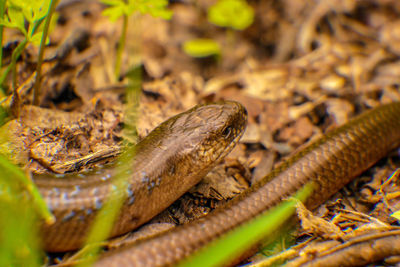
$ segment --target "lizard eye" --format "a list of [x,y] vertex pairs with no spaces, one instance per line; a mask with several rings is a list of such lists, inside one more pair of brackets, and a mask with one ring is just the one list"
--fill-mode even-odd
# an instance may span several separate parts
[[226,138],[228,138],[230,135],[232,131],[232,127],[230,126],[228,126],[223,130],[222,135]]

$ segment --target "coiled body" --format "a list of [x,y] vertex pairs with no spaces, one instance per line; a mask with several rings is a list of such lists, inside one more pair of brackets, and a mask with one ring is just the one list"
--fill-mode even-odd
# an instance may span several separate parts
[[[97,262],[97,266],[160,266],[171,265],[188,256],[212,240],[258,215],[262,212],[274,206],[309,182],[314,181],[316,189],[308,201],[308,206],[312,209],[327,199],[352,179],[400,144],[400,103],[392,103],[367,112],[318,140],[283,163],[266,177],[246,191],[227,205],[196,221],[160,236],[141,243],[134,247],[127,247],[107,254]],[[157,128],[137,146],[135,161],[124,169],[127,185],[120,194],[126,194],[126,199],[112,231],[112,235],[117,235],[133,229],[146,221],[163,209],[199,180],[208,171],[227,154],[240,137],[246,125],[246,113],[243,107],[235,102],[199,106],[168,120]],[[109,168],[91,174],[85,180],[75,177],[64,179],[54,179],[54,177],[35,177],[35,181],[57,220],[55,224],[50,226],[43,226],[45,248],[50,251],[62,251],[75,249],[80,247],[97,212],[102,206],[114,185],[115,168]]]
[[95,266],[161,266],[172,265],[191,254],[212,240],[258,215],[262,212],[274,206],[309,182],[314,181],[316,188],[307,203],[308,207],[313,208],[325,201],[353,178],[368,168],[391,150],[400,145],[400,103],[392,103],[367,112],[328,134],[287,160],[271,173],[231,202],[225,207],[218,209],[206,216],[194,222],[176,229],[163,235],[141,243],[133,247],[127,247],[117,251],[109,253],[99,260]]
[[[229,152],[236,143],[244,131],[247,121],[246,112],[242,105],[236,102],[228,101],[221,103],[197,106],[166,121],[156,128],[135,147],[134,159],[128,164],[97,170],[85,175],[73,175],[59,180],[53,176],[35,176],[34,180],[57,221],[51,225],[42,225],[43,244],[45,249],[52,252],[73,250],[82,247],[92,224],[108,197],[125,197],[119,215],[116,219],[110,236],[120,235],[136,228],[159,213],[194,185]],[[125,185],[121,188],[116,186],[122,178]]]

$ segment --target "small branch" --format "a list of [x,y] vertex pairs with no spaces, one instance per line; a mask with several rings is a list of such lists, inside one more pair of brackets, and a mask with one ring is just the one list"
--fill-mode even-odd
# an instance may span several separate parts
[[325,266],[362,266],[383,260],[391,256],[400,255],[400,230],[393,230],[385,232],[369,234],[355,237],[347,242],[317,253],[314,250],[314,255],[308,255],[311,257],[304,260],[298,259],[288,263],[286,266]]
[[121,68],[122,56],[125,46],[126,35],[127,31],[128,21],[128,16],[124,15],[123,18],[123,23],[122,30],[118,45],[116,58],[115,69],[115,76],[117,82],[119,80],[120,72]]

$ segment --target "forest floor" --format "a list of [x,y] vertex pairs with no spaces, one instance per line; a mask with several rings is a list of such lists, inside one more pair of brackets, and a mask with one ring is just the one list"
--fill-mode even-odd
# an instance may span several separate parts
[[[271,171],[277,164],[326,132],[343,124],[356,115],[385,103],[400,101],[400,2],[395,0],[360,0],[308,1],[304,0],[248,1],[254,12],[254,22],[248,27],[240,31],[219,27],[207,21],[207,11],[216,1],[171,1],[169,8],[174,12],[170,21],[146,15],[130,16],[119,78],[115,76],[116,47],[121,33],[122,19],[112,23],[102,12],[106,7],[97,1],[62,1],[57,8],[58,18],[45,53],[39,105],[32,105],[32,93],[38,49],[29,45],[18,62],[18,102],[12,92],[4,96],[3,106],[18,118],[8,123],[17,153],[13,153],[13,160],[33,172],[45,172],[62,173],[92,168],[100,161],[108,161],[118,156],[122,139],[134,143],[138,140],[122,130],[124,125],[135,124],[140,139],[167,118],[201,103],[223,100],[237,100],[248,110],[248,127],[240,142],[224,161],[199,184],[152,221],[174,225],[185,223],[209,212],[214,208],[234,197]],[[399,180],[389,176],[400,166],[400,154],[392,153],[339,192],[313,213],[337,230],[334,234],[319,227],[319,221],[311,222],[318,230],[298,229],[293,239],[299,244],[287,256],[295,267],[327,252],[333,246],[346,244],[346,240],[358,235],[374,233],[378,236],[398,227],[399,221],[390,214],[400,209]],[[183,51],[184,43],[197,38],[210,38],[221,46],[220,54],[194,58]],[[124,97],[127,87],[129,74],[137,71],[141,86],[138,113],[130,113]],[[12,50],[22,38],[15,30],[5,29],[4,63],[9,62]],[[377,263],[391,265],[400,263],[399,257],[389,257]],[[267,253],[290,246],[282,241]],[[256,261],[266,256],[259,254],[248,260]],[[340,254],[336,257],[352,257]]]

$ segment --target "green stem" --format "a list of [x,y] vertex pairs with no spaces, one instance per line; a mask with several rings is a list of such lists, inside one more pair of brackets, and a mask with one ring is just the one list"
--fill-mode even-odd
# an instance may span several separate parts
[[[2,66],[2,56],[3,40],[3,30],[4,26],[2,25],[0,25],[0,48],[1,46],[0,53],[0,70]],[[4,17],[5,7],[6,1],[4,0],[0,0],[0,18],[2,18]]]
[[34,88],[34,94],[33,101],[34,105],[38,105],[40,92],[41,80],[41,68],[42,66],[45,47],[46,41],[51,20],[51,19],[59,0],[51,0],[50,2],[50,6],[46,17],[42,35],[39,51],[38,60],[36,68],[36,74]]
[[119,80],[121,67],[122,55],[123,52],[125,47],[125,43],[127,30],[128,20],[128,16],[124,15],[123,17],[123,21],[122,30],[118,45],[116,58],[115,71],[115,77],[117,81]]
[[[109,196],[104,206],[96,216],[95,222],[91,227],[89,234],[86,241],[86,249],[81,257],[84,261],[77,267],[84,267],[93,265],[97,257],[100,250],[99,244],[108,238],[114,223],[127,196],[127,195],[121,193],[126,191],[127,182],[130,177],[126,175],[127,171],[126,166],[132,166],[132,164],[136,150],[135,146],[127,146],[125,153],[122,153],[118,161],[123,163],[118,165],[117,171],[114,184],[115,187],[114,192],[110,192]],[[127,75],[129,82],[127,88],[127,107],[131,107],[134,109],[127,109],[130,111],[125,111],[125,118],[131,115],[137,116],[141,89],[141,74],[140,69],[137,71]],[[134,123],[136,123],[136,117],[135,117]]]
[[13,70],[13,85],[15,89],[16,83],[16,69],[15,71],[16,62],[21,54],[22,52],[25,48],[28,42],[27,38],[26,40],[25,38],[24,41],[19,44],[14,50],[11,57],[11,63],[7,66],[6,70],[2,73],[2,75],[0,79],[0,83],[1,87],[3,85],[5,80],[7,77],[8,73],[12,70]]

